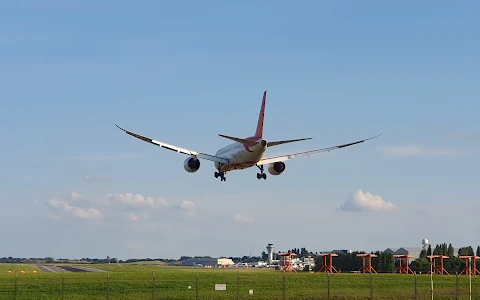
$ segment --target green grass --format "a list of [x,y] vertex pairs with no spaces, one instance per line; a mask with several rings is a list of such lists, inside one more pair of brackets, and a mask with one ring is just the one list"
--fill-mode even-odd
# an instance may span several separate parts
[[12,273],[18,272],[19,273],[22,271],[32,272],[35,271],[39,272],[40,270],[27,264],[6,264],[0,263],[0,276],[3,275],[8,274],[8,271],[12,271]]
[[[219,269],[189,268],[161,266],[154,264],[117,264],[91,265],[87,266],[105,270],[109,273],[63,273],[64,299],[78,300],[83,299],[107,299],[107,275],[108,281],[109,299],[152,299],[153,284],[152,273],[156,274],[154,287],[155,299],[196,299],[196,280],[198,271],[198,298],[204,300],[227,299],[237,299],[237,280],[240,279],[240,299],[259,299],[266,300],[283,299],[283,273],[271,269],[235,268]],[[24,265],[0,264],[0,299],[15,299],[15,274],[8,274],[8,270],[29,270],[28,273],[18,274],[17,283],[17,299],[62,299],[62,274],[37,272],[33,273],[34,268]],[[295,274],[285,273],[286,299],[327,299],[328,291],[328,281],[326,273],[301,273]],[[373,274],[373,299],[414,299],[414,275]],[[370,274],[346,274],[334,274],[330,276],[330,289],[331,299],[370,299]],[[456,276],[438,276],[434,276],[434,299],[455,299],[456,285]],[[417,291],[418,299],[430,299],[430,275],[417,275]],[[469,284],[468,277],[462,275],[459,280],[461,299],[468,299]],[[480,299],[480,276],[472,279],[473,299]],[[214,291],[214,283],[226,283],[227,291]],[[251,288],[254,292],[253,296],[248,294]]]

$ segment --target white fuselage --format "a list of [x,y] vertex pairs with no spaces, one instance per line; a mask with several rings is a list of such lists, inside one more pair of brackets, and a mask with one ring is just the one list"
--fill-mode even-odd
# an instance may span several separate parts
[[247,139],[254,141],[259,141],[256,145],[250,147],[237,142],[235,142],[224,147],[217,151],[215,155],[216,156],[228,159],[229,163],[224,165],[217,162],[214,163],[216,169],[217,169],[221,172],[227,172],[233,170],[239,170],[251,167],[261,160],[264,156],[267,148],[267,144],[265,140],[260,138],[254,138],[252,137]]

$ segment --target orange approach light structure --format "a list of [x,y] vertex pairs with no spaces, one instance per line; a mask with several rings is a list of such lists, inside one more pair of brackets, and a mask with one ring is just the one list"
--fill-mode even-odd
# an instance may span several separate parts
[[[333,266],[333,257],[339,256],[337,255],[339,254],[329,253],[321,253],[323,254],[319,254],[323,257],[323,265],[319,271],[317,272],[321,272],[328,273],[326,272],[333,273],[338,273],[338,272]],[[327,264],[327,257],[329,258],[329,262]]]
[[[462,275],[464,272],[466,276],[470,275],[470,273],[476,277],[477,273],[478,274],[480,275],[480,271],[477,269],[476,262],[478,260],[480,260],[480,257],[478,256],[459,256],[460,259],[465,259],[465,267],[459,275]],[[472,267],[470,271],[469,265],[469,261],[471,260],[472,262]]]
[[286,253],[278,253],[278,257],[279,256],[283,257],[283,266],[278,270],[283,271],[287,271],[290,273],[294,272],[297,273],[291,262],[293,256],[296,256],[296,254],[290,251]]
[[[443,274],[451,275],[445,270],[444,265],[444,259],[448,259],[449,258],[448,256],[440,255],[433,255],[431,256],[427,256],[427,258],[433,259],[433,272],[434,276],[436,274],[445,275]],[[438,262],[437,264],[438,259],[440,262],[440,266],[438,266]],[[431,273],[430,271],[426,274],[430,274]]]
[[[414,256],[410,255],[393,255],[394,258],[398,258],[399,260],[399,267],[396,269],[395,274],[398,270],[398,273],[403,274],[414,274],[414,273],[410,268],[408,263],[408,259],[410,258],[414,258]],[[405,259],[405,265],[402,266],[403,262],[403,259]]]
[[[372,258],[377,257],[377,255],[373,254],[357,254],[357,257],[362,257],[363,266],[357,271],[364,273],[373,273],[371,272],[377,273],[376,271],[371,264]],[[368,259],[368,265],[367,262],[367,257]]]

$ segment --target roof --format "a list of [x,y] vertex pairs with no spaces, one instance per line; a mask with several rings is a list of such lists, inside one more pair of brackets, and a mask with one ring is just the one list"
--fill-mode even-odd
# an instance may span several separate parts
[[384,252],[388,252],[393,254],[399,249],[397,248],[386,248],[388,249],[384,250]]
[[383,252],[388,252],[393,254],[396,255],[403,254],[408,255],[412,255],[416,258],[418,258],[419,257],[422,250],[422,248],[416,247],[401,247],[399,248],[388,248]]

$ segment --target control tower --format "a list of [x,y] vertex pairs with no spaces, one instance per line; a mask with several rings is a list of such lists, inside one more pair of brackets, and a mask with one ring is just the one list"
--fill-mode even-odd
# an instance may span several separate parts
[[269,243],[266,248],[267,248],[268,254],[268,261],[266,261],[270,264],[271,264],[273,260],[274,248],[273,244]]

